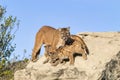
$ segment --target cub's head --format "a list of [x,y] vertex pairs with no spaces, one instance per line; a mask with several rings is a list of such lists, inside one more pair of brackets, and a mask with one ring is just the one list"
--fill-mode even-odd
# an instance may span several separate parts
[[60,28],[58,29],[60,33],[60,36],[62,40],[67,41],[70,36],[70,27],[66,27],[68,28]]
[[58,59],[58,56],[56,50],[51,47],[51,45],[46,45],[44,46],[45,48],[46,53],[47,51],[48,56],[51,61],[54,61]]

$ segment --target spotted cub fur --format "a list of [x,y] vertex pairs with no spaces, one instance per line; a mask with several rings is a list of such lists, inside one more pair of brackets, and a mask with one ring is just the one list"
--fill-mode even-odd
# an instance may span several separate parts
[[[52,65],[57,65],[58,63],[57,61],[55,64],[55,61],[59,60],[59,64],[61,61],[62,63],[65,58],[69,58],[70,64],[71,65],[75,64],[74,63],[74,55],[75,53],[80,54],[82,54],[82,56],[86,61],[87,59],[87,54],[89,54],[85,52],[87,52],[85,48],[86,48],[85,45],[83,45],[79,39],[74,39],[74,42],[70,45],[66,45],[63,47],[55,50],[49,45],[48,45],[46,50],[49,51],[46,53],[49,53],[49,60],[51,61]],[[74,35],[74,37],[78,38],[78,36]]]

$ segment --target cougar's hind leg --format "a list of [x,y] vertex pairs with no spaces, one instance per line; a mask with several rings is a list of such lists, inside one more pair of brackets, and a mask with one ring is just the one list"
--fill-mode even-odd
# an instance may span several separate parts
[[85,50],[83,49],[81,49],[81,51],[83,59],[87,60],[87,54]]
[[71,54],[69,55],[70,65],[74,65],[74,56]]

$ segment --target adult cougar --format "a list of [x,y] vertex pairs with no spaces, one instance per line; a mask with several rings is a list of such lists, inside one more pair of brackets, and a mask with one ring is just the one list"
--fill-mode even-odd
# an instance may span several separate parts
[[69,37],[70,35],[70,28],[69,27],[67,28],[62,28],[56,29],[49,26],[43,26],[37,33],[36,35],[35,42],[32,54],[32,59],[33,63],[35,61],[37,61],[37,55],[40,53],[41,47],[43,44],[48,45],[52,45],[50,46],[54,49],[56,49],[60,47],[65,45],[65,43]]

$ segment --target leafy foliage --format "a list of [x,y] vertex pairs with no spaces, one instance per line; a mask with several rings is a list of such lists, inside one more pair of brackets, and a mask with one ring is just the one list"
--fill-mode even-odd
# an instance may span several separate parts
[[0,6],[0,61],[3,65],[4,64],[8,61],[8,59],[13,51],[15,50],[15,45],[12,45],[12,42],[15,36],[15,32],[17,31],[14,31],[16,25],[17,26],[18,26],[16,22],[17,18],[16,20],[16,17],[11,16],[5,17],[6,10],[4,10],[6,9]]
[[[12,79],[13,80],[13,70],[9,70],[11,69],[11,67],[7,67],[10,65],[9,60],[9,58],[11,54],[15,49],[15,45],[12,45],[13,40],[14,40],[16,30],[17,31],[19,23],[17,23],[17,21],[16,17],[11,16],[5,17],[6,9],[1,6],[0,7],[0,80],[8,80]],[[7,79],[8,78],[10,79]]]

